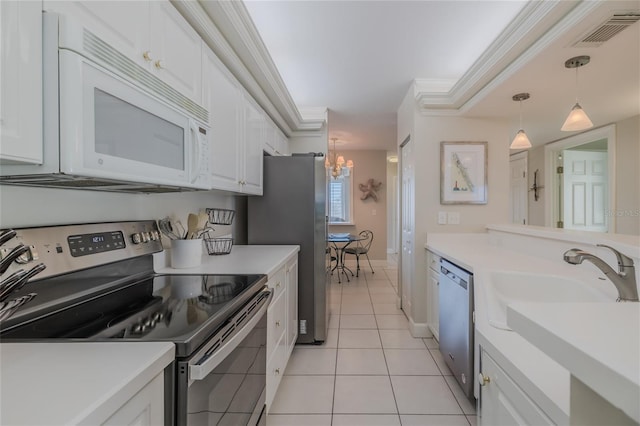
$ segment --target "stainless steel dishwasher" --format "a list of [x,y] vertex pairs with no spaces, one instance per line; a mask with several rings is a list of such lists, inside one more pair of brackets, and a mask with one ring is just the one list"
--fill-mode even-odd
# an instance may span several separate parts
[[468,398],[473,398],[473,339],[474,333],[473,310],[473,274],[442,258],[440,264],[439,287],[439,347],[445,361]]

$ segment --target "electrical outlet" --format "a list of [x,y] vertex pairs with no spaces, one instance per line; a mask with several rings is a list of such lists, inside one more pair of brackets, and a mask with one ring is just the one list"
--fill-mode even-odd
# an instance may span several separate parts
[[438,224],[445,225],[443,224],[447,224],[447,213],[443,211],[439,211],[441,212],[438,212]]
[[456,225],[460,224],[460,213],[458,212],[448,212],[447,215],[447,223],[449,224]]

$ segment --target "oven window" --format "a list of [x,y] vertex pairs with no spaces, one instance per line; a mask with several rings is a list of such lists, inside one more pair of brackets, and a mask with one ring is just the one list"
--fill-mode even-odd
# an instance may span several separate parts
[[185,170],[184,148],[185,140],[183,128],[139,108],[99,89],[94,88],[95,134],[95,147],[96,153],[179,170]]
[[255,422],[264,405],[264,395],[266,384],[266,314],[262,319],[245,339],[204,379],[193,382],[188,388],[187,419],[187,425],[246,425]]

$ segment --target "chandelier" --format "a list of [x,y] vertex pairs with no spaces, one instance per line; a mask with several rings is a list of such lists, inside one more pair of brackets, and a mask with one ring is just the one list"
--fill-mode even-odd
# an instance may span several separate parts
[[331,170],[331,176],[336,179],[342,176],[344,167],[351,169],[354,165],[352,160],[345,161],[343,156],[338,154],[336,150],[336,142],[337,138],[330,138],[333,142],[333,153],[329,153],[325,160],[325,167],[329,170]]

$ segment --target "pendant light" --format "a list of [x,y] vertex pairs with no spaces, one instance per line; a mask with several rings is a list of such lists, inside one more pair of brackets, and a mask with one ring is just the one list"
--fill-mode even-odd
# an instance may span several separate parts
[[562,127],[560,131],[576,131],[588,129],[594,125],[578,102],[578,68],[588,64],[590,60],[590,56],[578,56],[567,60],[565,63],[565,68],[575,68],[576,72],[576,101]]
[[328,155],[325,161],[325,167],[331,170],[331,176],[335,179],[342,177],[344,167],[351,169],[354,165],[352,160],[345,161],[343,156],[338,154],[336,150],[336,142],[337,138],[330,138],[333,142],[333,147],[332,160],[329,160]]
[[527,149],[532,147],[532,146],[526,134],[523,129],[522,122],[522,101],[530,98],[530,93],[519,93],[512,97],[513,101],[518,101],[520,104],[520,129],[517,133],[510,146],[510,149]]

